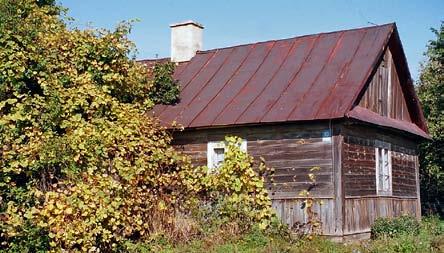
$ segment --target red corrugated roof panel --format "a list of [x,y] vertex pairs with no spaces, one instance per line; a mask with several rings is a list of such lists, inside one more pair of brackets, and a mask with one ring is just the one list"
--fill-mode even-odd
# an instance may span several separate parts
[[290,49],[285,61],[278,71],[265,88],[255,99],[251,104],[249,104],[243,113],[238,119],[236,123],[243,124],[254,122],[260,122],[263,117],[272,107],[282,94],[288,85],[299,72],[301,69],[303,64],[306,60],[315,41],[318,36],[309,36],[297,40],[295,39],[293,43],[293,47]]
[[188,106],[186,112],[186,117],[183,117],[181,123],[188,126],[196,124],[194,120],[196,119],[198,115],[202,113],[205,108],[216,96],[223,89],[226,84],[232,77],[241,64],[245,59],[250,51],[250,47],[241,47],[237,48],[223,49],[230,52],[230,55],[226,58],[224,63],[219,70],[214,76],[208,83],[197,95],[190,103],[193,106]]
[[[308,97],[308,99],[318,99],[311,96],[310,91],[313,84],[324,72],[323,70],[330,60],[333,51],[342,33],[338,32],[334,33],[321,34],[315,43],[313,48],[298,74],[287,87],[276,102],[269,112],[267,112],[262,119],[262,122],[288,121],[292,110],[301,105],[301,102]],[[305,120],[300,118],[296,120]],[[310,117],[306,119],[312,119]]]
[[394,25],[387,25],[383,26],[379,26],[368,29],[366,29],[366,33],[359,46],[359,49],[353,59],[348,65],[343,79],[334,86],[333,94],[338,94],[338,96],[330,96],[325,99],[324,104],[327,109],[317,113],[317,117],[331,117],[335,118],[339,117],[343,117],[346,112],[350,110],[359,93],[363,88],[372,71],[383,52],[385,46],[387,45],[389,37],[394,29]]
[[252,102],[272,78],[279,68],[286,57],[293,43],[293,40],[282,40],[275,43],[265,59],[252,77],[232,99],[230,102],[219,115],[217,119],[212,123],[225,125],[236,121],[244,111]]
[[310,97],[306,97],[297,104],[287,119],[291,120],[311,118],[312,119],[318,118],[317,112],[320,110],[325,112],[328,108],[328,105],[326,109],[323,101],[328,97],[342,96],[334,92],[334,86],[344,78],[346,67],[353,59],[365,34],[365,31],[361,31],[353,31],[346,33],[347,32],[342,33],[330,55],[328,62],[324,66],[322,72],[312,84],[306,93],[311,95]]
[[288,39],[250,44],[199,52],[187,63],[183,63],[178,66],[175,75],[181,86],[181,95],[179,104],[167,106],[157,105],[152,112],[167,125],[174,121],[186,127],[208,127],[247,124],[255,124],[263,122],[279,122],[343,118],[352,108],[358,96],[363,89],[385,48],[391,35],[396,28],[394,24],[305,36]]
[[[209,102],[205,108],[203,109],[192,123],[192,125],[199,126],[210,126],[215,125],[218,123],[213,123],[226,106],[229,104],[234,97],[242,88],[254,75],[261,64],[265,59],[274,43],[260,43],[255,45],[251,46],[248,55],[239,66],[224,86],[216,95],[213,100]],[[191,104],[190,107],[195,106]]]

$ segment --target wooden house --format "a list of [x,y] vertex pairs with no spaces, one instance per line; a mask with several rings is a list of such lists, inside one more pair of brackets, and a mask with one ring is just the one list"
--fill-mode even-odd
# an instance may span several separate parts
[[[171,57],[180,59],[174,75],[181,85],[181,101],[175,105],[157,105],[152,112],[166,125],[176,122],[184,126],[184,131],[174,132],[174,145],[184,153],[191,156],[194,164],[215,167],[223,160],[224,146],[222,142],[225,135],[237,135],[243,139],[242,148],[255,157],[264,157],[268,166],[275,168],[274,182],[267,185],[278,216],[289,225],[304,221],[306,215],[301,207],[301,197],[297,194],[311,185],[308,176],[311,167],[318,166],[316,186],[312,190],[311,194],[324,203],[314,206],[322,222],[322,231],[324,235],[342,239],[348,237],[368,237],[374,218],[407,214],[420,217],[420,207],[418,169],[418,144],[428,138],[426,123],[411,79],[406,59],[395,24],[390,24],[269,41],[203,51],[199,42],[187,47],[189,40],[198,37],[193,33],[200,33],[203,27],[192,22],[172,25],[174,38],[172,48],[192,51],[189,57]],[[180,41],[176,33],[177,28],[185,29],[187,41]]]

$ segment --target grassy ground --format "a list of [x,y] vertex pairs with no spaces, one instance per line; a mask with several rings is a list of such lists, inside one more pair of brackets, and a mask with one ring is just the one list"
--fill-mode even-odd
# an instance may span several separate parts
[[340,253],[382,253],[401,252],[406,253],[415,252],[444,252],[444,220],[440,220],[436,218],[425,218],[421,224],[420,232],[416,235],[406,234],[402,234],[391,237],[383,237],[378,239],[346,244],[335,243],[322,238],[316,237],[311,240],[307,239],[301,240],[290,240],[285,237],[277,235],[268,235],[264,234],[257,229],[243,236],[235,236],[231,237],[221,236],[222,237],[214,236],[199,240],[193,240],[185,244],[175,245],[158,243],[155,245],[134,248],[134,252],[147,252],[152,251],[156,252],[173,253],[185,252],[196,253],[223,253],[228,252],[251,253],[263,252],[264,253],[282,252],[297,253],[313,253],[317,252]]

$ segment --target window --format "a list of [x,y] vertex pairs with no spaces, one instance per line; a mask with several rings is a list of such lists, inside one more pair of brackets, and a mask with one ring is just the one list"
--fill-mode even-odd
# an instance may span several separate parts
[[214,148],[213,151],[213,160],[212,167],[214,168],[219,167],[222,162],[224,161],[224,157],[225,149],[223,148]]
[[375,151],[376,153],[376,186],[378,195],[391,195],[392,191],[392,179],[391,156],[391,152],[387,148],[383,148],[377,147]]
[[[211,141],[213,142],[208,142],[207,149],[207,167],[211,169],[215,169],[219,167],[222,163],[224,161],[225,153],[225,143],[222,141]],[[240,149],[246,152],[247,150],[247,144],[246,140],[242,140],[241,146]]]

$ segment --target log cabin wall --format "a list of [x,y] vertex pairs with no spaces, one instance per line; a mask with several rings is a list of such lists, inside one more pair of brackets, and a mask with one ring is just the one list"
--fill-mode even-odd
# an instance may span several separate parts
[[[408,214],[415,216],[420,217],[419,187],[418,184],[418,162],[417,149],[415,140],[408,139],[404,134],[397,134],[375,128],[353,125],[345,125],[342,130],[344,137],[344,142],[342,152],[342,162],[344,186],[344,235],[369,234],[371,226],[376,218],[381,217],[390,217]],[[392,194],[388,196],[378,195],[376,191],[376,163],[375,148],[383,146],[391,151],[392,175]]]
[[376,173],[375,168],[376,164],[375,149],[368,140],[360,140],[361,143],[352,142],[348,136],[343,145],[343,163],[344,183],[345,187],[344,192],[345,196],[359,196],[376,195]]
[[417,156],[394,151],[391,158],[392,160],[393,195],[401,197],[417,197],[416,186],[416,168]]
[[[302,200],[297,194],[307,188],[309,184],[308,174],[310,168],[318,165],[321,169],[316,173],[318,185],[312,192],[317,199],[322,200],[322,205],[317,204],[313,207],[321,219],[323,235],[334,237],[352,236],[365,234],[369,235],[371,225],[377,217],[394,216],[409,214],[420,216],[417,149],[415,140],[408,139],[405,135],[367,126],[345,123],[325,123],[271,125],[193,130],[174,133],[174,146],[185,154],[190,155],[194,165],[207,165],[207,141],[222,141],[226,135],[234,135],[247,139],[247,150],[257,161],[262,155],[268,166],[275,168],[275,184],[267,184],[273,204],[278,216],[288,225],[308,221],[305,212],[301,207]],[[378,196],[376,190],[376,167],[375,148],[382,142],[390,146],[392,163],[392,196]],[[325,132],[332,133],[332,137],[325,137]]]
[[313,207],[321,219],[323,232],[325,235],[340,236],[341,228],[337,221],[337,208],[335,208],[334,177],[335,171],[333,167],[333,150],[332,137],[328,137],[331,129],[327,121],[321,123],[269,125],[244,127],[190,130],[174,133],[174,146],[185,154],[190,155],[195,165],[207,165],[207,141],[222,141],[226,135],[234,135],[247,139],[247,152],[258,161],[260,156],[264,158],[268,166],[275,169],[274,183],[267,182],[267,185],[273,204],[278,216],[286,223],[291,226],[297,222],[306,222],[307,218],[304,209],[301,209],[302,200],[298,195],[300,191],[308,188],[310,184],[308,176],[312,167],[319,166],[320,170],[315,172],[317,179],[317,185],[311,192],[315,197],[322,199],[323,205],[317,204]]

